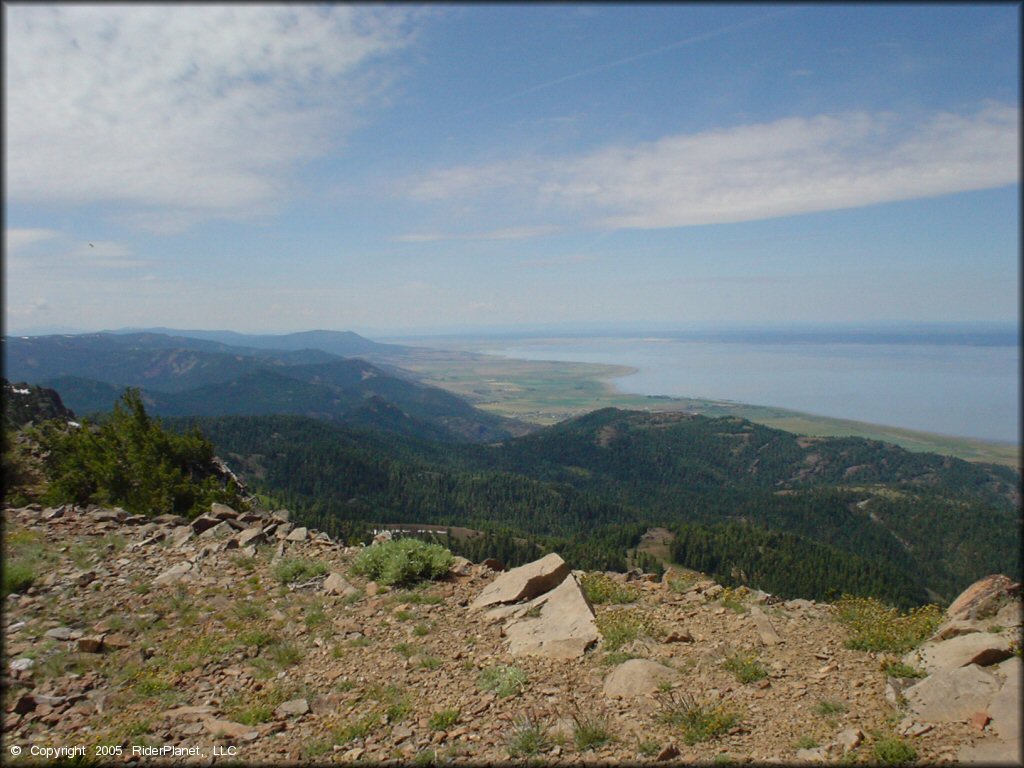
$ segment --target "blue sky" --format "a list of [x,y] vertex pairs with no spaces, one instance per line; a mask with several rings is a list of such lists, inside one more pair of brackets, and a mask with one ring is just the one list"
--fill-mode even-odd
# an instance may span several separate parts
[[321,328],[379,333],[530,326],[744,324],[843,322],[1017,321],[1019,273],[1019,7],[1012,5],[537,5],[136,6],[5,5],[5,317],[8,331],[164,326],[274,332]]

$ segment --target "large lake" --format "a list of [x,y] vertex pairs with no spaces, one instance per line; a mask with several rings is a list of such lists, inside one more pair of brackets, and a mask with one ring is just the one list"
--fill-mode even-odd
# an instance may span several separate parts
[[614,386],[627,393],[729,400],[750,404],[781,407],[815,414],[909,428],[936,433],[1014,443],[1019,442],[1019,348],[1016,343],[892,343],[871,339],[866,344],[848,340],[838,343],[801,340],[777,343],[770,336],[752,341],[697,340],[665,336],[629,338],[587,337],[510,340],[510,344],[488,350],[512,358],[622,364],[638,369],[636,373],[614,379]]

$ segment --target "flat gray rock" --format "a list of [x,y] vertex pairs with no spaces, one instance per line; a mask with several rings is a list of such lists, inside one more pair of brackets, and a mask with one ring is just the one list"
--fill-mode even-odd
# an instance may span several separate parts
[[957,722],[969,720],[976,711],[985,711],[1000,686],[1000,682],[995,676],[975,665],[942,670],[933,674],[906,690],[905,695],[910,713],[916,720],[936,723],[941,722]]
[[554,589],[566,578],[570,570],[568,566],[560,556],[555,553],[551,553],[538,560],[524,565],[501,574],[491,582],[469,606],[469,611],[477,611],[493,605],[516,602],[530,599]]
[[998,663],[1010,657],[1013,653],[1010,649],[1011,639],[1008,633],[975,632],[970,634],[960,635],[938,642],[930,642],[907,654],[904,658],[906,664],[923,666],[928,673],[975,664],[983,667]]

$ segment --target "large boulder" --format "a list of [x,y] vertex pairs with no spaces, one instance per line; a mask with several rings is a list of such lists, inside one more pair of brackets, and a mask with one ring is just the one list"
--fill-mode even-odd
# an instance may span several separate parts
[[469,606],[469,611],[477,611],[493,605],[512,603],[530,599],[548,592],[561,584],[570,571],[569,567],[557,553],[551,553],[540,559],[498,575]]
[[916,720],[926,722],[957,722],[969,720],[976,711],[984,711],[1000,686],[1000,681],[993,675],[974,664],[938,671],[905,691],[909,711]]
[[656,692],[662,684],[674,682],[680,676],[677,671],[660,663],[644,659],[631,659],[616,667],[606,679],[603,686],[604,695],[615,698],[632,698],[642,696]]
[[587,648],[597,642],[599,636],[592,607],[575,577],[569,573],[556,588],[521,607],[525,609],[504,627],[504,632],[509,642],[509,651],[512,656],[537,656],[559,659],[577,658],[583,655]]
[[1003,606],[1012,601],[1020,599],[1022,585],[1001,574],[986,576],[966,588],[951,604],[946,611],[949,621],[982,619],[996,614]]

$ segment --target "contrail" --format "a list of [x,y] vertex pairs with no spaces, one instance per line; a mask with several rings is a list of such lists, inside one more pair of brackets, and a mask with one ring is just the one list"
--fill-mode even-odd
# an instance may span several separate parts
[[598,65],[542,83],[489,102],[466,109],[451,116],[457,118],[494,106],[512,101],[521,97],[599,72],[632,63],[639,60],[659,55],[665,52],[701,42],[733,32],[797,10],[799,8],[787,8],[704,33],[691,36],[657,48],[610,62]]

